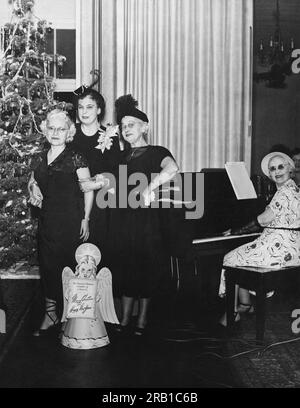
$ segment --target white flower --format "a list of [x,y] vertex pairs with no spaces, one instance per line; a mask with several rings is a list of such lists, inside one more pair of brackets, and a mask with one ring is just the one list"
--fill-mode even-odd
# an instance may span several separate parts
[[6,205],[5,207],[10,207],[13,203],[13,201],[11,200],[9,200]]
[[104,154],[104,150],[110,150],[111,147],[113,142],[112,137],[117,136],[118,134],[118,126],[108,126],[106,132],[101,129],[98,130],[99,136],[98,140],[98,144],[95,148],[101,150]]

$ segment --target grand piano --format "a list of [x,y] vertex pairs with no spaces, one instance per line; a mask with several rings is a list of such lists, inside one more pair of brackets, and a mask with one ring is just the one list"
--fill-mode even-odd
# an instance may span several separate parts
[[[267,203],[263,194],[258,194],[258,198],[254,199],[238,200],[225,169],[202,169],[201,173],[204,180],[204,209],[203,216],[198,219],[186,219],[186,211],[191,211],[184,206],[180,209],[171,207],[164,217],[164,224],[171,257],[171,269],[178,289],[183,280],[196,275],[201,282],[201,292],[208,292],[217,293],[217,289],[224,255],[231,250],[258,237],[259,233],[255,233],[244,235],[232,235],[224,236],[223,232],[232,228],[241,226],[247,223],[263,211]],[[197,173],[189,173],[193,181],[193,193],[199,187],[196,183],[200,183]],[[195,193],[193,199],[197,198]]]
[[191,228],[193,241],[192,242],[194,247],[203,254],[219,254],[223,255],[233,248],[255,239],[258,235],[257,233],[244,235],[230,235],[224,236],[223,232],[235,227],[239,227],[247,223],[263,211],[266,205],[265,199],[261,196],[255,199],[250,199],[238,200],[236,196],[226,171],[225,169],[203,169],[202,172],[204,176],[204,212],[203,217],[195,221]]
[[[214,255],[215,253],[224,254],[229,250],[255,238],[259,234],[237,235],[224,236],[223,232],[235,227],[241,226],[252,220],[256,216],[263,211],[266,205],[266,201],[262,195],[255,199],[238,200],[225,169],[203,169],[198,173],[181,173],[181,180],[183,180],[182,191],[185,188],[184,183],[185,175],[188,175],[192,181],[192,190],[191,201],[196,201],[196,189],[204,192],[202,197],[204,209],[203,214],[199,219],[187,219],[186,215],[192,210],[184,204],[179,208],[174,207],[170,209],[168,214],[164,214],[164,223],[169,235],[170,249],[172,255],[179,257],[183,256],[192,250],[198,250],[207,255]],[[199,185],[204,180],[204,189]],[[185,199],[184,192],[181,196]],[[197,177],[200,173],[203,177]]]

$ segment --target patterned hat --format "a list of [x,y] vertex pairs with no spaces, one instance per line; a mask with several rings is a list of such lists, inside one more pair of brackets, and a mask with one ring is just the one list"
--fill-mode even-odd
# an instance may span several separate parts
[[101,257],[101,253],[97,246],[93,244],[87,243],[83,243],[85,244],[81,244],[76,250],[75,254],[75,258],[78,264],[80,262],[81,258],[87,255],[88,255],[94,258],[95,260],[96,265],[98,265],[100,263]]

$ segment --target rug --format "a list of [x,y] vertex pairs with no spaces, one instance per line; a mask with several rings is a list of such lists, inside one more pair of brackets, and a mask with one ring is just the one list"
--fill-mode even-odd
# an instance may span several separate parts
[[262,346],[257,346],[255,342],[255,316],[242,316],[240,327],[235,333],[235,338],[233,338],[227,343],[226,360],[230,362],[232,368],[242,387],[253,388],[300,388],[300,334],[293,333],[292,328],[292,324],[295,319],[291,317],[292,310],[299,309],[299,317],[300,315],[300,302],[298,308],[294,298],[286,298],[268,300],[268,309],[266,319],[266,323],[264,343]]

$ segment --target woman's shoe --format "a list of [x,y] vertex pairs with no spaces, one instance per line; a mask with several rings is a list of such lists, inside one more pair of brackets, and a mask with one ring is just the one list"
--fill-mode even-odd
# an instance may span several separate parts
[[[227,316],[225,312],[224,314],[219,321],[219,325],[220,323],[223,327],[227,327]],[[238,323],[239,322],[241,318],[239,312],[235,311],[237,312],[234,312],[234,323]]]
[[47,329],[41,329],[41,328],[37,330],[33,333],[33,336],[37,337],[54,336],[58,335],[60,331],[60,326],[59,321],[55,324],[50,325]]
[[134,331],[134,335],[137,336],[143,336],[145,333],[145,328],[136,327]]
[[114,329],[117,333],[122,334],[129,334],[130,330],[130,324],[128,323],[129,324],[125,325],[118,324],[114,326]]
[[145,335],[147,331],[147,327],[146,326],[142,327],[136,326],[134,329],[134,335],[137,336],[143,336]]
[[55,313],[55,317],[53,317],[53,312],[57,313],[56,312],[56,302],[52,300],[48,299],[47,300],[47,305],[45,313],[48,318],[50,319],[51,323],[47,328],[40,328],[33,333],[33,336],[38,337],[48,336],[53,335],[58,335],[61,324],[60,326],[60,321],[56,314]]
[[250,315],[255,313],[254,306],[251,304],[239,303],[238,307],[237,308],[239,313]]

